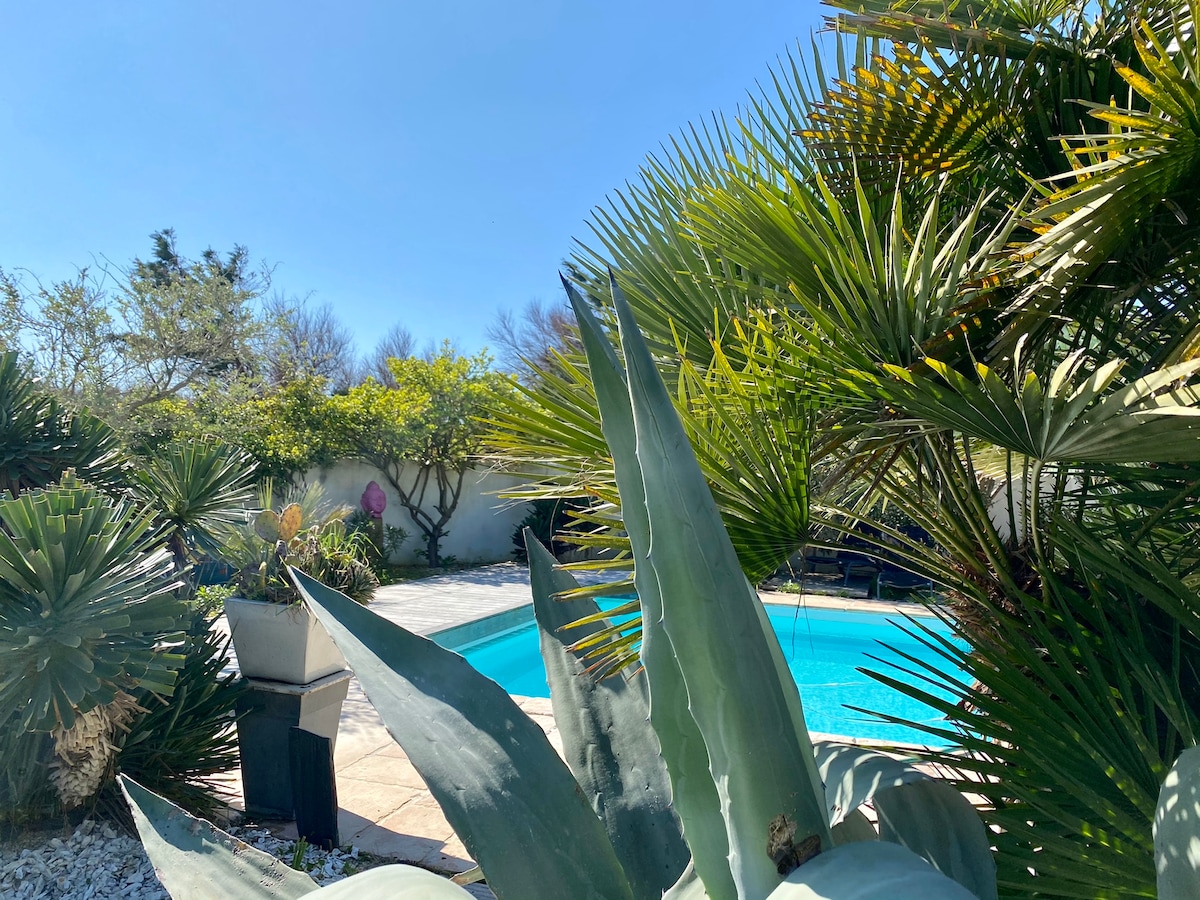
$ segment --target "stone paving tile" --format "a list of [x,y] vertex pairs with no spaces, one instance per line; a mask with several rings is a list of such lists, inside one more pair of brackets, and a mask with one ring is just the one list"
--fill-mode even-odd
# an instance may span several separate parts
[[376,752],[346,767],[338,767],[337,774],[339,789],[339,799],[341,798],[340,783],[343,778],[361,781],[373,784],[377,793],[380,785],[412,788],[422,792],[426,791],[426,784],[413,765],[396,745],[391,744],[392,753]]
[[337,783],[339,806],[344,811],[370,821],[375,822],[397,811],[417,797],[428,795],[424,783],[404,785],[398,782],[390,783],[388,791],[381,791],[376,780],[354,777],[353,773],[339,773]]

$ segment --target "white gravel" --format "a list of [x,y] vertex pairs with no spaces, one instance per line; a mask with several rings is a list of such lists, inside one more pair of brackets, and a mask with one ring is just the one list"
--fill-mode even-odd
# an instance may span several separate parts
[[[139,841],[118,832],[108,824],[87,820],[67,839],[53,837],[36,847],[0,850],[0,898],[13,900],[169,900],[168,895],[158,881]],[[357,869],[358,849],[327,851],[307,846],[299,863],[319,885],[340,880]],[[230,828],[232,833],[253,846],[292,864],[295,857],[295,843],[277,838],[264,828]]]

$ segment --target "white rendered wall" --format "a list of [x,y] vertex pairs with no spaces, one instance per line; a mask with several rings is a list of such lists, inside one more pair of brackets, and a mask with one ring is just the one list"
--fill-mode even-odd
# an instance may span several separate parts
[[[461,563],[483,563],[511,559],[513,555],[512,532],[527,513],[528,503],[516,503],[499,497],[494,493],[523,483],[526,479],[474,468],[466,473],[458,505],[447,526],[448,533],[441,543],[442,556],[452,555]],[[307,473],[304,480],[321,482],[329,499],[360,509],[362,493],[372,479],[386,492],[388,502],[383,517],[385,524],[401,527],[408,533],[408,538],[391,561],[400,564],[422,563],[416,552],[425,546],[421,534],[382,473],[368,464],[356,461],[343,461],[328,469],[314,469]],[[424,506],[431,512],[436,498],[436,483],[431,483]],[[402,472],[401,484],[410,485],[414,472],[409,465]]]

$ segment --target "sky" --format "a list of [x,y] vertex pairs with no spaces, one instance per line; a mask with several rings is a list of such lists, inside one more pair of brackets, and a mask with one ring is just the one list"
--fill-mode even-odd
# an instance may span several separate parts
[[79,266],[126,265],[150,254],[150,232],[172,226],[184,256],[241,245],[274,270],[273,289],[333,308],[365,352],[395,322],[405,325],[422,345],[449,338],[467,353],[480,349],[498,310],[560,300],[557,271],[577,239],[587,240],[589,213],[636,176],[644,159],[686,126],[718,110],[732,117],[774,63],[820,26],[822,10],[814,0],[648,1],[384,2],[310,0],[170,3],[67,1],[5,5],[0,33],[0,269],[29,271],[45,282],[72,276]]

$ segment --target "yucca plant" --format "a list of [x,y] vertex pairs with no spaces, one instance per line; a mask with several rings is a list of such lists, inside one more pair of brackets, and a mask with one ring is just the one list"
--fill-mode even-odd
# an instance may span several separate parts
[[216,556],[221,552],[220,532],[244,521],[244,508],[252,502],[255,464],[248,454],[211,437],[172,443],[141,462],[133,477],[135,493],[157,516],[166,533],[167,543],[174,557],[177,573],[182,573],[200,555]]
[[212,615],[196,609],[188,622],[183,662],[176,674],[172,695],[165,699],[144,691],[138,701],[146,711],[130,722],[128,733],[121,737],[114,765],[119,771],[197,815],[212,816],[224,810],[229,799],[226,786],[214,777],[238,768],[240,758],[234,725],[239,698],[249,690],[247,682],[229,669],[229,637],[213,625]]
[[0,722],[15,732],[51,732],[55,738],[56,778],[63,803],[77,805],[85,801],[107,775],[115,730],[130,720],[139,691],[169,695],[182,657],[178,652],[185,609],[173,594],[177,587],[170,556],[155,536],[152,517],[129,503],[114,501],[69,474],[57,485],[0,501],[0,696]]

